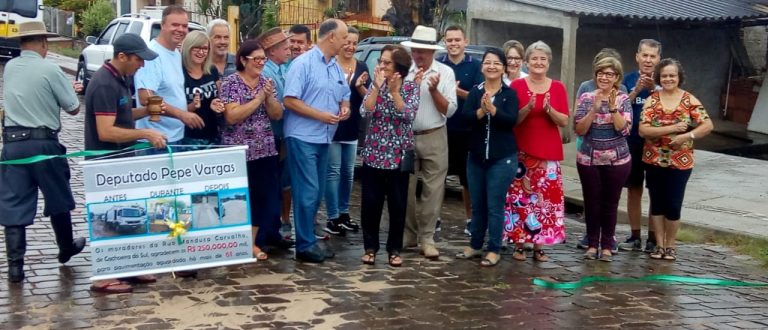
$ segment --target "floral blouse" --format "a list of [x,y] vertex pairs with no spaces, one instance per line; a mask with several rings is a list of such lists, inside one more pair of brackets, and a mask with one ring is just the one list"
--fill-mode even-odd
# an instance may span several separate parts
[[[400,111],[396,110],[394,102],[386,84],[379,92],[373,112],[368,112],[364,105],[359,109],[363,118],[370,117],[364,144],[361,154],[364,164],[374,168],[383,169],[398,169],[401,160],[405,152],[413,148],[413,139],[412,124],[417,112],[420,98],[419,86],[412,81],[408,80],[403,82],[400,92],[405,104],[404,110]],[[362,103],[371,96],[371,88]]]
[[[648,124],[652,127],[661,127],[673,125],[680,122],[688,123],[690,131],[709,118],[707,113],[700,101],[688,92],[684,92],[680,102],[674,109],[665,109],[660,100],[660,92],[653,92],[646,101],[641,116],[641,124]],[[689,141],[676,149],[669,145],[671,141],[677,134],[673,133],[652,140],[646,138],[643,149],[643,162],[657,166],[683,170],[692,169],[694,165],[693,141]]]
[[[621,165],[629,163],[631,159],[626,137],[630,134],[632,123],[632,109],[627,93],[619,92],[616,98],[619,105],[618,111],[626,122],[623,128],[617,131],[614,126],[612,115],[609,111],[607,103],[603,103],[598,111],[577,152],[577,164],[589,166],[610,165]],[[580,122],[594,106],[595,96],[594,91],[582,94],[578,101],[578,105],[575,114],[575,122]]]
[[[221,143],[225,145],[246,145],[249,147],[246,152],[246,160],[249,161],[277,155],[275,144],[274,136],[267,113],[265,105],[262,104],[247,118],[242,123],[231,125],[225,124],[220,133],[221,139]],[[239,104],[244,104],[254,99],[256,94],[263,89],[268,79],[262,74],[255,88],[251,88],[246,84],[238,73],[227,76],[223,79],[220,98],[224,104],[236,103]]]

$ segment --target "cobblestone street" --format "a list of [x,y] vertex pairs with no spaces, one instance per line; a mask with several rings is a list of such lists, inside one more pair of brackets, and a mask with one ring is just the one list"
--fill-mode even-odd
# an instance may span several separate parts
[[[532,284],[534,277],[558,281],[574,281],[584,276],[635,277],[657,274],[665,274],[768,283],[767,271],[748,258],[715,245],[680,245],[678,262],[650,260],[645,253],[622,252],[610,263],[582,260],[582,251],[573,246],[585,229],[573,213],[567,222],[569,243],[550,248],[550,262],[513,261],[508,250],[497,267],[481,268],[478,262],[452,258],[469,242],[463,233],[464,218],[461,201],[454,197],[447,197],[442,210],[443,228],[437,244],[442,254],[438,261],[429,261],[413,250],[405,250],[403,268],[393,268],[386,265],[386,256],[381,252],[375,266],[363,266],[359,259],[363,252],[362,233],[350,233],[344,238],[334,237],[327,243],[338,254],[320,266],[293,261],[292,253],[272,253],[268,261],[250,264],[201,270],[196,279],[173,278],[170,274],[161,274],[155,284],[135,286],[134,293],[118,295],[93,294],[89,290],[91,273],[89,248],[62,267],[56,260],[57,249],[48,218],[38,218],[33,226],[28,227],[28,248],[25,267],[27,278],[22,284],[8,285],[4,238],[0,233],[0,329],[65,329],[86,328],[115,329],[165,329],[190,328],[211,329],[314,328],[320,329],[415,328],[438,326],[449,329],[488,328],[559,329],[570,328],[768,329],[768,287],[726,287],[646,282],[632,283],[592,283],[580,289],[566,290],[543,289]],[[72,185],[78,207],[73,213],[76,236],[86,236],[88,232],[84,218],[82,175],[76,159],[71,159]],[[83,148],[83,106],[80,115],[74,116],[62,115],[63,130],[60,136],[70,152]],[[353,218],[359,219],[359,184],[355,185],[351,211]],[[629,231],[627,226],[619,226],[617,235],[620,240]]]

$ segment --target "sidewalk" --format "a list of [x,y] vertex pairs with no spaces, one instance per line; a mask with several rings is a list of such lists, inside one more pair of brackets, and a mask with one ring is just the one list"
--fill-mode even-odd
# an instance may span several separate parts
[[[695,166],[687,187],[682,213],[682,224],[700,228],[768,239],[768,161],[758,160],[699,150],[695,150]],[[564,189],[567,201],[579,205],[583,205],[581,186],[576,167],[576,156],[575,143],[564,144],[565,160],[561,163],[564,179]],[[627,223],[626,210],[626,191],[625,189],[619,207],[619,223]],[[643,195],[643,219],[647,217],[649,199],[647,192]]]

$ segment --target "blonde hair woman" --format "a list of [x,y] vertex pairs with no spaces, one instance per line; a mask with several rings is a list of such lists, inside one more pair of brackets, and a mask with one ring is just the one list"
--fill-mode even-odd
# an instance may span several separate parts
[[218,124],[220,115],[224,110],[224,104],[219,100],[220,74],[217,69],[212,63],[211,42],[207,35],[201,31],[194,31],[189,33],[183,41],[181,47],[185,81],[185,93],[188,103],[186,111],[195,113],[203,119],[204,127],[200,128],[194,128],[186,127],[182,145],[205,145],[218,144],[219,135]]

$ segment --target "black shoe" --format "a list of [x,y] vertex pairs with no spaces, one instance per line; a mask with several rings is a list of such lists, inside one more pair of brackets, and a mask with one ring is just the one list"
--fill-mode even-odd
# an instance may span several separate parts
[[346,234],[346,230],[339,224],[339,220],[337,219],[330,219],[329,221],[328,219],[326,226],[324,227],[324,231],[334,235],[343,236],[347,235]]
[[23,268],[23,264],[12,264],[14,265],[9,265],[8,272],[8,278],[9,282],[16,283],[22,282],[23,281],[25,277]]
[[351,219],[348,213],[341,213],[339,217],[339,222],[340,226],[346,230],[357,232],[360,228],[359,224],[358,224],[352,220]]
[[8,280],[13,283],[18,283],[23,281],[25,277],[23,268],[24,264],[24,257],[26,250],[26,228],[23,226],[8,226],[4,228],[7,258],[8,262]]
[[321,263],[325,260],[326,256],[326,251],[322,250],[319,246],[315,245],[313,247],[307,250],[298,252],[296,254],[296,259],[304,262],[313,263]]
[[85,238],[80,237],[80,238],[75,239],[72,243],[71,247],[68,249],[61,249],[57,258],[59,262],[63,264],[69,261],[71,257],[80,253],[84,249],[86,242]]

